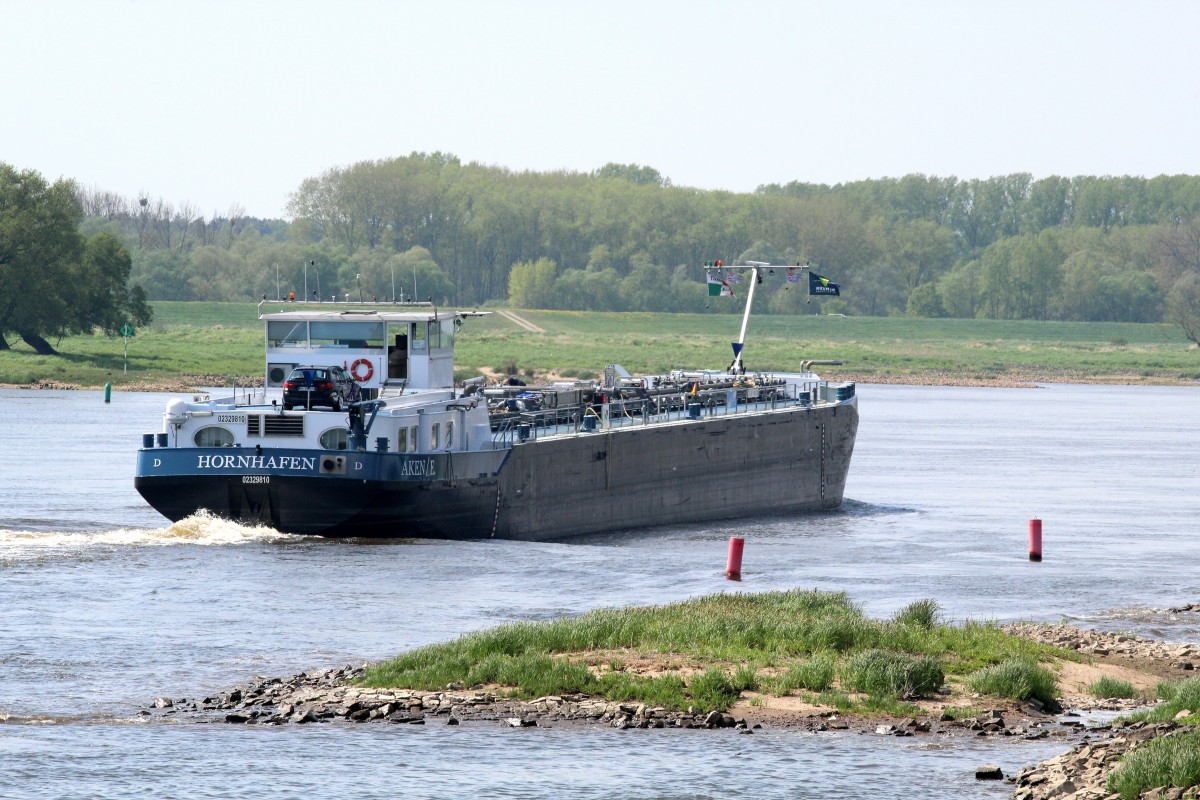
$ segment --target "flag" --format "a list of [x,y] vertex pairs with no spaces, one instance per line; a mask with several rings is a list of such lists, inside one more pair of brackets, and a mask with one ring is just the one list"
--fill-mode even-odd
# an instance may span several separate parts
[[732,288],[726,281],[722,280],[720,272],[709,270],[707,274],[708,295],[711,297],[724,296],[733,296]]
[[839,284],[833,283],[827,278],[821,276],[810,270],[809,273],[809,296],[840,296],[840,288]]
[[726,282],[730,284],[740,283],[742,279],[740,272],[730,270],[726,272],[725,277]]
[[786,283],[797,283],[800,281],[800,277],[795,267],[788,267],[786,271]]

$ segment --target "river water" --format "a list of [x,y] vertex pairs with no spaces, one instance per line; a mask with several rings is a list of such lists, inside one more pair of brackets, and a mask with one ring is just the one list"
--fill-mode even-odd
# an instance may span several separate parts
[[[132,489],[133,456],[142,432],[156,430],[168,395],[117,393],[106,406],[100,393],[0,390],[0,716],[0,790],[5,797],[454,797],[854,797],[1001,798],[1010,786],[973,780],[975,765],[997,762],[1007,774],[1065,749],[1064,742],[997,740],[956,742],[767,730],[748,736],[730,733],[360,725],[256,727],[139,722],[135,712],[157,696],[204,697],[259,675],[282,675],[373,660],[505,621],[547,619],[600,607],[667,602],[713,592],[801,587],[844,590],[870,614],[884,616],[917,598],[935,598],[949,619],[1059,620],[1175,641],[1200,641],[1200,614],[1172,615],[1166,608],[1200,601],[1200,542],[1196,527],[1200,463],[1200,395],[1195,388],[1050,385],[1031,390],[860,385],[861,423],[844,509],[837,513],[594,536],[568,543],[315,541],[198,517],[168,526]],[[732,535],[746,536],[743,583],[723,579],[726,541]],[[1034,516],[1043,519],[1045,561],[1027,560],[1027,525]]]

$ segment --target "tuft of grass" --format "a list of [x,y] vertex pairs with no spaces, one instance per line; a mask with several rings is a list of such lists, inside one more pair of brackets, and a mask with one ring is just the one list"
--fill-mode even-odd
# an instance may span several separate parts
[[927,656],[915,657],[907,654],[874,649],[852,655],[842,667],[840,677],[843,686],[853,691],[866,693],[873,696],[901,698],[906,699],[927,696],[936,691],[944,681],[944,673],[938,661]]
[[1100,698],[1134,698],[1138,696],[1137,690],[1127,681],[1112,678],[1105,676],[1088,685],[1087,690],[1091,695]]
[[1125,757],[1121,764],[1109,777],[1107,783],[1108,791],[1118,794],[1124,800],[1134,800],[1145,790],[1157,787],[1191,787],[1200,784],[1200,730],[1190,730],[1157,738],[1147,742]]
[[1162,702],[1150,709],[1133,713],[1119,719],[1124,722],[1134,722],[1143,721],[1155,723],[1173,720],[1180,711],[1188,710],[1194,713],[1180,721],[1186,724],[1200,724],[1200,676],[1183,680],[1161,682],[1157,688],[1157,696]]
[[836,659],[829,653],[817,654],[805,661],[792,665],[782,674],[772,679],[763,681],[763,687],[774,694],[787,695],[801,689],[819,692],[828,690],[833,684],[835,676]]
[[681,706],[687,696],[687,690],[683,679],[678,675],[670,674],[654,677],[647,677],[621,672],[605,674],[598,679],[595,685],[595,691],[614,701],[627,701],[644,703],[648,705],[677,708]]
[[1051,669],[1041,666],[1035,659],[1025,656],[1018,656],[978,671],[969,676],[968,684],[974,691],[1009,698],[1023,700],[1034,698],[1051,707],[1055,705],[1058,692],[1057,678]]
[[892,621],[899,625],[911,625],[927,630],[932,630],[941,620],[940,606],[934,599],[922,599],[913,602],[901,609],[893,616]]
[[727,709],[739,696],[739,689],[729,678],[724,671],[716,668],[711,668],[694,677],[687,688],[692,701],[695,706],[706,711]]
[[984,712],[984,709],[976,706],[947,706],[942,709],[942,715],[947,718],[954,720],[970,719],[978,716]]
[[844,713],[850,711],[856,707],[846,692],[835,690],[828,690],[817,695],[816,702],[822,705],[833,707]]

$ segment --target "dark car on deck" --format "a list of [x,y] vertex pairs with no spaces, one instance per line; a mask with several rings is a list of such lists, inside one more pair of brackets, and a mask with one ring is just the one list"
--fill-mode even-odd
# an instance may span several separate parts
[[346,404],[358,401],[359,393],[358,386],[344,369],[338,366],[302,366],[292,369],[283,384],[283,410],[289,410],[294,407],[311,408],[318,406],[325,406],[339,412]]

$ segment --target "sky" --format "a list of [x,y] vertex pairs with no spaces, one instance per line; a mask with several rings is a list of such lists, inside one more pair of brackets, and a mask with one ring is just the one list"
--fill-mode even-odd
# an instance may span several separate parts
[[611,162],[650,165],[679,186],[747,192],[767,183],[837,183],[918,173],[967,179],[1022,172],[1045,176],[1200,174],[1200,3],[1189,0],[889,0],[735,0],[543,1],[537,0],[0,0],[4,42],[0,54],[0,162],[133,198],[142,193],[211,217],[237,207],[254,217],[287,217],[287,201],[303,180],[353,163],[437,151],[512,170],[589,172]]

